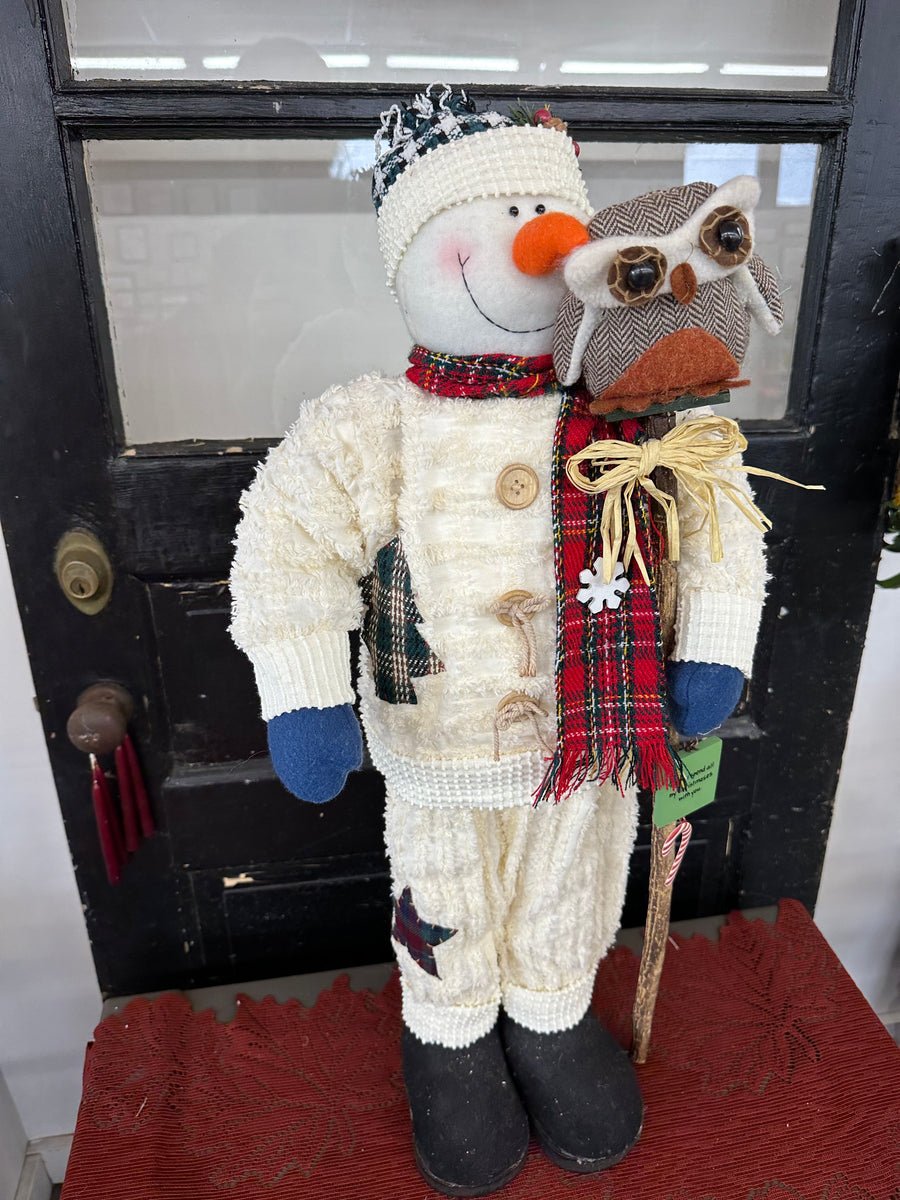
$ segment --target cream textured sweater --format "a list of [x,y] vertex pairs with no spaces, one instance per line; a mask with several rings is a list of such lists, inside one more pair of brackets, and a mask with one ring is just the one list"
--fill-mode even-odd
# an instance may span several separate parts
[[[555,740],[555,601],[550,486],[551,453],[560,398],[557,392],[527,398],[447,399],[424,392],[408,381],[371,374],[307,403],[284,441],[270,453],[243,499],[231,583],[233,602],[232,636],[253,662],[265,720],[299,707],[326,707],[353,702],[347,634],[361,624],[359,580],[371,570],[378,550],[400,534],[424,638],[445,669],[414,679],[416,704],[390,704],[376,697],[368,651],[362,647],[359,684],[362,717],[371,756],[393,792],[412,803],[500,808],[523,803],[538,786],[545,767],[539,732],[547,745]],[[689,497],[679,504],[682,535],[675,658],[729,664],[749,675],[766,580],[761,536],[724,496],[718,501],[725,561],[712,565],[703,521]],[[533,616],[535,675],[523,676],[523,635],[490,611],[499,597],[518,589],[547,604]],[[507,508],[497,494],[496,481],[503,468],[517,462],[533,469],[539,485],[536,499],[525,508]],[[499,701],[513,691],[532,697],[547,715],[515,722],[500,733],[500,761],[494,759],[494,723]]]

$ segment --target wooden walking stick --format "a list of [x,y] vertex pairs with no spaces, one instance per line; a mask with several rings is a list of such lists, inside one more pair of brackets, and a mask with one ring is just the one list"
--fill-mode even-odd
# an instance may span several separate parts
[[[651,865],[648,912],[633,1014],[633,1037],[632,1056],[640,1065],[647,1060],[652,1023],[668,938],[672,892],[672,884],[666,883],[670,863],[662,850],[675,828],[675,823],[661,827],[653,823],[651,837]],[[666,660],[673,649],[677,600],[676,591],[676,568],[672,562],[660,554],[657,591],[663,653]],[[675,413],[664,413],[648,418],[647,429],[651,437],[662,438],[675,424]],[[658,467],[654,475],[657,486],[677,499],[675,476],[668,468]],[[670,738],[677,749],[677,735],[670,728]],[[658,527],[665,528],[665,522],[661,519]]]

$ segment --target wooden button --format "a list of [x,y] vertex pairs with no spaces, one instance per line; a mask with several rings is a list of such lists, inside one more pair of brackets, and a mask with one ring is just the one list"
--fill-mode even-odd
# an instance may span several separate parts
[[496,493],[499,500],[509,509],[523,509],[532,504],[536,498],[539,490],[539,480],[534,470],[527,465],[516,463],[505,467],[498,476],[496,483]]
[[[528,591],[516,589],[508,592],[499,597],[495,604],[499,605],[512,602],[519,602],[532,599],[532,594]],[[502,611],[496,613],[497,619],[503,624],[511,627],[513,624],[512,618],[508,612]],[[532,619],[533,613],[526,613],[527,619]]]
[[498,702],[497,711],[499,713],[512,704],[517,703],[523,703],[532,707],[535,713],[544,716],[548,715],[546,709],[541,705],[532,697],[525,693],[519,692],[511,692],[506,695]]

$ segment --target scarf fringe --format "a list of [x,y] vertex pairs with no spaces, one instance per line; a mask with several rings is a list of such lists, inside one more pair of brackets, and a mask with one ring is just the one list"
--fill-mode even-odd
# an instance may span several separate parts
[[555,804],[562,802],[587,781],[603,783],[610,779],[622,794],[631,786],[654,791],[664,788],[679,791],[685,786],[684,767],[681,757],[665,737],[642,745],[637,753],[628,747],[616,757],[614,747],[605,747],[599,757],[584,751],[564,751],[558,748],[550,760],[542,782],[533,795],[533,806],[552,799]]

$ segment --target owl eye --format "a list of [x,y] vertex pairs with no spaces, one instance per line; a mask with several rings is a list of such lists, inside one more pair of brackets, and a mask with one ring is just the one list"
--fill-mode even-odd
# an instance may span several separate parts
[[637,246],[624,249],[618,252],[608,271],[607,282],[611,295],[621,303],[632,306],[639,306],[648,302],[656,295],[666,278],[667,260],[660,250],[648,246]]
[[703,222],[699,236],[700,245],[704,252],[720,266],[726,268],[735,267],[745,262],[752,252],[752,239],[750,234],[748,218],[738,209],[730,206],[721,206],[712,211]]

